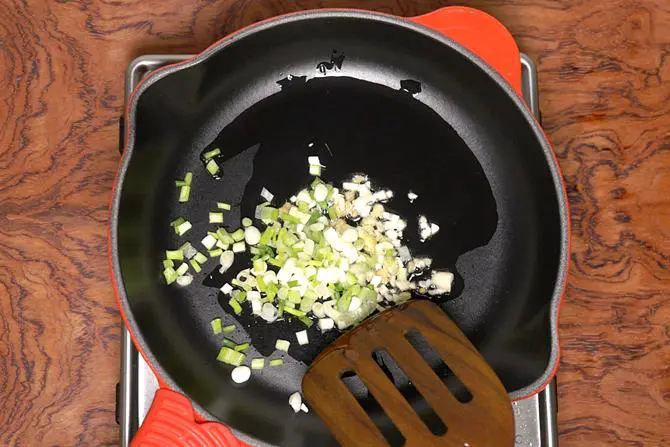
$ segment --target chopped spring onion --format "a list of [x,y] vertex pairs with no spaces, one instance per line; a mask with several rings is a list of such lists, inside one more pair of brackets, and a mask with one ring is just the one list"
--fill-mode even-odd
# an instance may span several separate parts
[[188,185],[183,185],[185,186],[181,186],[179,196],[179,202],[184,203],[184,202],[188,202],[190,194],[191,187]]
[[200,265],[196,260],[192,259],[188,261],[196,273],[200,273],[202,269]]
[[197,253],[197,251],[192,245],[190,242],[185,242],[180,248],[183,252],[185,258],[190,259]]
[[251,360],[251,369],[263,369],[265,365],[265,359],[263,358],[256,358]]
[[408,198],[411,204],[412,203],[418,198],[418,195],[415,193],[411,191],[409,191],[407,195]]
[[276,342],[275,348],[282,351],[287,352],[288,352],[290,345],[290,341],[281,339],[278,339]]
[[169,260],[183,260],[184,258],[184,254],[182,250],[178,249],[179,250],[166,250],[166,258]]
[[[261,259],[257,259],[253,261],[253,266],[252,271],[256,274],[262,274],[266,272],[267,270],[267,263],[265,262]],[[259,276],[261,277],[257,277],[257,282],[260,282],[265,283],[265,280],[263,276]]]
[[223,332],[227,334],[235,332],[236,328],[237,327],[233,324],[231,325],[227,325],[223,327]]
[[239,384],[245,382],[249,380],[251,376],[251,371],[249,367],[245,366],[238,366],[231,371],[231,377],[234,382]]
[[282,359],[274,359],[269,361],[269,365],[274,367],[275,366],[280,366],[284,364],[284,360]]
[[314,188],[313,197],[314,195],[314,200],[318,202],[322,202],[327,199],[328,192],[329,192],[327,187],[324,184],[320,183]]
[[260,196],[268,202],[270,202],[273,200],[274,196],[271,192],[264,187],[263,187],[261,191]]
[[214,159],[210,159],[206,164],[206,170],[213,176],[217,174],[220,168],[219,166]]
[[325,313],[323,311],[323,303],[317,302],[313,304],[311,311],[313,312],[315,316],[319,318],[323,318],[325,317]]
[[210,212],[209,215],[209,223],[223,223],[223,213],[219,212]]
[[181,263],[179,267],[175,270],[178,275],[180,276],[185,274],[188,270],[188,264],[184,263]]
[[228,364],[235,366],[238,366],[242,364],[246,356],[242,353],[229,348],[225,346],[221,348],[217,357],[217,360],[222,362]]
[[175,227],[179,225],[184,222],[185,222],[185,219],[183,217],[179,217],[171,222],[170,221],[170,226]]
[[244,230],[240,228],[240,229],[237,230],[230,235],[234,242],[239,242],[243,240],[244,238]]
[[226,347],[234,350],[234,348],[238,345],[233,341],[229,339],[225,338],[224,339],[222,342],[222,344]]
[[223,252],[224,251],[220,248],[216,248],[218,249],[211,250],[210,249],[208,253],[210,257],[219,257]]
[[222,323],[220,318],[215,318],[217,319],[213,319],[210,323],[212,330],[213,334],[216,335],[220,334],[222,331]]
[[[341,330],[358,323],[376,310],[382,310],[410,299],[412,291],[431,296],[449,293],[453,277],[449,272],[430,271],[431,260],[412,256],[403,240],[403,232],[408,223],[399,216],[385,209],[385,203],[395,195],[389,190],[374,190],[367,176],[358,174],[339,188],[320,179],[323,166],[317,156],[309,156],[308,161],[311,175],[316,176],[310,185],[293,195],[290,200],[277,207],[270,205],[275,196],[264,187],[260,194],[264,202],[257,205],[254,215],[260,224],[247,217],[243,218],[241,227],[230,233],[222,227],[210,230],[201,242],[211,256],[220,256],[220,273],[232,268],[236,253],[245,252],[248,245],[251,263],[221,288],[221,292],[230,296],[229,304],[233,312],[240,315],[246,302],[253,314],[270,323],[280,320],[297,318],[309,329],[315,322],[322,333],[337,328]],[[166,282],[180,281],[181,273],[174,269],[174,261],[187,259],[197,273],[208,258],[186,243],[173,257],[167,256],[163,266]],[[218,201],[217,212],[209,212],[210,223],[223,224],[223,210],[230,210],[232,206]],[[421,215],[419,226],[430,237],[440,229]],[[249,348],[249,343],[236,344],[228,340],[223,347],[236,352]],[[296,331],[297,344],[309,344],[308,330]],[[276,340],[275,349],[288,352],[290,344],[289,340]],[[265,367],[265,359],[253,359],[254,369]],[[175,230],[188,221],[177,219],[173,224]],[[283,363],[282,358],[268,362],[272,366]],[[207,165],[219,168],[214,159],[209,159]]]
[[202,157],[206,160],[210,160],[212,158],[221,154],[221,152],[220,148],[216,148],[214,149],[204,153]]
[[213,248],[216,244],[217,240],[218,239],[210,234],[209,233],[206,237],[201,240],[202,245],[209,250],[213,249]]
[[322,170],[321,166],[317,165],[310,165],[309,168],[309,174],[315,176],[321,176],[322,172]]
[[298,318],[303,324],[309,328],[310,327],[314,324],[313,320],[306,316],[301,316],[303,317],[298,317]]
[[179,187],[188,186],[190,186],[192,182],[193,174],[192,172],[187,172],[184,179],[175,181],[175,185]]
[[181,224],[175,226],[175,232],[180,236],[184,235],[187,232],[192,228],[192,224],[188,221],[184,221],[180,223]]
[[294,392],[289,398],[289,403],[295,413],[299,413],[302,403],[302,397],[299,392]]
[[306,329],[302,331],[296,332],[296,338],[300,346],[305,345],[309,343],[308,335]]
[[235,299],[231,299],[230,301],[229,299],[229,304],[235,313],[239,315],[241,313],[242,309],[240,304]]
[[223,273],[229,269],[232,265],[234,261],[234,252],[229,250],[226,250],[221,254],[220,259],[221,268],[220,266],[220,272]]
[[249,348],[250,346],[251,345],[247,342],[244,343],[236,345],[234,349],[237,351],[243,351]]
[[307,314],[303,311],[289,307],[285,307],[284,310],[286,312],[298,317],[302,317],[306,315]]
[[191,284],[193,280],[193,276],[189,275],[182,275],[184,276],[179,276],[176,281],[179,286],[185,287]]
[[205,264],[208,260],[207,256],[199,252],[198,252],[193,256],[193,260],[194,260],[200,264]]
[[176,272],[173,268],[169,267],[170,268],[166,268],[163,270],[163,274],[168,285],[174,282],[175,282],[179,275]]
[[259,243],[261,238],[261,234],[260,232],[256,227],[252,226],[247,226],[247,227],[244,231],[244,237],[247,244],[251,245],[255,245]]
[[302,403],[300,408],[304,413],[308,413],[309,412],[309,408],[303,403]]

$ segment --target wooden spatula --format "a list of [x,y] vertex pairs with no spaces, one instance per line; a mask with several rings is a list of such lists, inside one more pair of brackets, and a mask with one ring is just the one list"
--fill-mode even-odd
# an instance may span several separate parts
[[[483,358],[461,331],[441,309],[431,302],[416,300],[384,312],[360,325],[338,339],[318,356],[303,378],[303,395],[343,446],[372,447],[389,445],[384,436],[342,380],[343,374],[356,373],[405,439],[404,445],[408,447],[440,446],[479,447],[490,446],[501,447],[514,446],[514,420],[510,401],[501,382]],[[435,436],[423,422],[413,408],[372,357],[381,350],[388,353],[447,427],[446,434]],[[409,341],[406,335],[418,331],[466,387],[473,398],[466,403],[460,402]]]

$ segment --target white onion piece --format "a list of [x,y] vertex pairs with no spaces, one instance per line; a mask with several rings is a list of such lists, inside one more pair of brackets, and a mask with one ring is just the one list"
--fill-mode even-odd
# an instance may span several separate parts
[[221,268],[220,266],[220,272],[223,273],[229,269],[232,265],[234,261],[234,255],[233,251],[227,250],[221,254],[220,259]]
[[325,200],[326,199],[328,194],[328,190],[326,186],[324,184],[320,183],[314,188],[314,198],[317,202],[321,202]]
[[244,237],[247,244],[251,245],[255,245],[259,243],[261,237],[261,233],[260,232],[257,228],[253,226],[248,226],[244,231]]
[[249,367],[245,366],[238,366],[233,369],[231,373],[231,377],[234,382],[239,384],[248,381],[251,376],[251,371]]
[[264,303],[261,309],[261,316],[265,321],[270,322],[274,322],[277,318],[277,310],[275,306],[273,304],[269,303]]
[[177,277],[176,281],[178,285],[183,287],[187,286],[191,284],[193,280],[193,276],[189,275],[185,275]]
[[206,237],[201,240],[202,245],[209,250],[210,250],[216,245],[217,239],[213,236],[209,234]]
[[323,304],[319,302],[315,302],[317,303],[314,303],[311,310],[314,314],[316,317],[321,318],[325,317],[325,314],[323,310]]
[[348,311],[352,312],[355,311],[360,308],[361,304],[361,299],[355,296],[354,295],[351,299],[349,306]]
[[255,301],[251,301],[252,307],[252,313],[256,315],[261,315],[262,305],[259,300],[253,300]]

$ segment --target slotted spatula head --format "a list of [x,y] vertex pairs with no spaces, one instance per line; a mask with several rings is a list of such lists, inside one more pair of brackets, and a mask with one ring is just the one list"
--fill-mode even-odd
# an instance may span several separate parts
[[[387,440],[342,380],[343,375],[356,374],[361,380],[405,439],[404,446],[467,446],[514,446],[514,419],[510,401],[503,385],[481,355],[449,317],[438,306],[428,301],[416,300],[384,312],[360,325],[338,339],[318,356],[303,378],[303,395],[343,446],[389,446]],[[445,425],[447,432],[439,436],[432,433],[372,356],[381,351],[388,353]],[[465,386],[472,398],[464,403],[458,400],[409,341],[408,336],[418,332]]]

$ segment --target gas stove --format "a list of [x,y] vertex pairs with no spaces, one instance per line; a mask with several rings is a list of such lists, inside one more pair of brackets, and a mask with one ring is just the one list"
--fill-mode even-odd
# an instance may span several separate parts
[[[134,434],[143,421],[152,403],[158,384],[156,377],[143,359],[135,349],[129,334],[124,326],[122,334],[121,374],[120,382],[117,386],[117,421],[120,426],[120,446],[125,447],[129,445]],[[544,391],[532,397],[513,404],[516,427],[516,446],[531,447],[558,447],[556,419],[557,410],[556,387],[555,381],[547,386]],[[146,55],[133,60],[127,69],[125,83],[125,95],[126,101],[139,81],[150,72],[160,67],[187,59],[192,55]],[[528,105],[537,118],[540,118],[538,98],[537,71],[531,59],[522,53],[521,57],[523,94]],[[123,121],[121,122],[121,141],[123,141]]]

